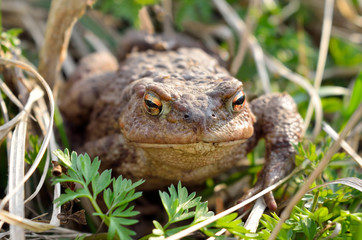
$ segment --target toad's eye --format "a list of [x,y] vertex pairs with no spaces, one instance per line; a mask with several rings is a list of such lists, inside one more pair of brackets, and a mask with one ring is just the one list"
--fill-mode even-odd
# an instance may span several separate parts
[[144,96],[144,98],[143,105],[145,110],[151,115],[156,116],[160,114],[162,110],[162,104],[161,100],[158,95],[152,92],[146,92]]
[[232,112],[239,112],[241,111],[243,106],[245,102],[245,95],[243,91],[241,90],[240,90],[230,99],[231,104],[230,105]]

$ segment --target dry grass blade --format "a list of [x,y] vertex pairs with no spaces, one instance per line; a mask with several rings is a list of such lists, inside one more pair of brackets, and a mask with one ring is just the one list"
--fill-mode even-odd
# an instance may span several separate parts
[[[323,23],[322,31],[322,35],[320,44],[320,48],[318,61],[316,74],[314,82],[314,87],[317,92],[319,90],[322,81],[328,50],[329,45],[329,41],[332,27],[333,14],[334,4],[334,0],[326,0],[325,3]],[[305,132],[308,127],[313,113],[313,106],[310,102],[309,104],[306,115],[305,120],[305,125],[304,130]],[[314,132],[313,135],[313,139],[314,137],[315,139],[319,132]]]
[[[14,133],[12,137],[10,146],[9,165],[9,174],[8,178],[9,186],[9,196],[12,196],[9,201],[9,213],[20,217],[24,217],[24,191],[23,187],[16,188],[22,183],[24,175],[24,171],[25,141],[26,136],[27,122],[29,114],[25,112],[29,111],[33,103],[43,96],[43,91],[36,87],[30,94],[27,102],[23,110],[24,114],[18,114],[18,116],[21,116],[19,122],[15,128]],[[20,227],[16,225],[10,225],[10,238],[24,239],[24,230]]]
[[242,36],[243,34],[247,36],[247,39],[257,65],[259,75],[262,81],[265,91],[266,92],[270,92],[270,85],[268,75],[266,69],[264,69],[265,65],[266,64],[270,71],[281,75],[305,88],[312,97],[312,102],[316,109],[316,120],[315,127],[313,131],[313,136],[317,136],[320,132],[322,120],[322,110],[321,103],[319,97],[317,93],[309,83],[308,81],[299,75],[292,72],[277,60],[269,58],[268,56],[264,55],[262,50],[260,46],[254,36],[250,34],[246,28],[244,23],[238,16],[232,8],[223,0],[213,0],[214,3],[218,8],[230,26]]
[[222,0],[213,0],[214,5],[215,5],[223,16],[227,23],[236,31],[240,38],[244,35],[246,37],[256,65],[258,73],[266,93],[270,92],[270,82],[268,74],[265,65],[264,55],[262,49],[258,43],[255,37],[249,33],[249,31],[245,25],[246,24],[242,21],[234,10],[226,1]]
[[[19,188],[16,192],[12,192],[19,183],[21,183],[24,175],[24,169],[25,141],[27,125],[27,113],[15,128],[11,141],[10,153],[9,158],[9,173],[8,177],[9,189],[9,193],[13,195],[9,201],[9,213],[18,216],[22,218],[24,217],[24,188]],[[10,237],[14,239],[25,239],[24,234],[24,230],[20,227],[16,225],[10,224]]]
[[[27,102],[22,111],[19,113],[13,118],[11,120],[0,126],[0,139],[3,139],[10,130],[15,127],[15,126],[20,120],[24,118],[24,114],[25,116],[30,110],[35,101],[36,101],[43,95],[42,91],[38,88],[37,88],[33,90],[33,94],[30,94]],[[1,62],[1,58],[0,60]]]
[[[80,232],[74,230],[58,227],[54,228],[39,232],[30,231],[30,232],[27,230],[25,235],[26,239],[37,239],[35,240],[42,239],[48,239],[46,240],[53,239],[57,240],[60,239],[75,239],[80,236],[86,236],[84,237],[91,236],[93,237],[93,238],[90,239],[98,239],[94,237],[94,233],[93,235],[88,233]],[[0,235],[0,239],[6,238],[9,234],[9,232],[1,232]],[[88,239],[86,238],[85,238],[83,239]]]
[[[54,101],[51,89],[49,87],[46,82],[38,72],[30,66],[22,62],[8,59],[0,58],[0,63],[13,66],[18,67],[33,74],[36,78],[43,86],[46,91],[49,100],[50,112],[50,117],[51,121],[47,127],[47,132],[45,135],[37,156],[32,165],[20,183],[13,189],[12,193],[10,193],[4,197],[0,204],[0,210],[2,210],[5,205],[16,191],[21,188],[34,172],[37,168],[45,152],[50,139],[52,133],[54,113]],[[25,109],[27,107],[25,104]],[[36,91],[38,90],[33,90]]]
[[18,99],[11,91],[4,82],[0,80],[0,88],[11,101],[21,109],[25,108],[24,107],[20,101]]
[[[61,225],[60,224],[60,220],[56,217],[61,213],[61,207],[56,204],[53,203],[53,209],[51,218],[50,223],[51,224],[57,226]],[[56,199],[61,195],[61,187],[60,183],[57,183],[54,187],[54,194],[53,198]]]
[[[348,67],[338,67],[326,68],[324,71],[323,78],[322,80],[330,79],[332,78],[336,78],[355,77],[361,70],[361,66],[352,66]],[[313,78],[316,76],[314,72],[311,72],[308,77],[312,79]]]
[[23,111],[18,114],[12,119],[4,124],[0,126],[0,139],[3,139],[8,133],[12,128],[14,128],[17,123],[23,118],[26,113],[27,112]]
[[276,238],[283,224],[290,215],[293,208],[309,189],[309,187],[320,174],[327,165],[329,161],[338,149],[339,149],[341,141],[342,141],[361,118],[362,114],[362,102],[349,120],[346,125],[336,142],[334,142],[330,149],[327,152],[317,167],[308,178],[304,185],[302,187],[292,199],[286,208],[281,215],[280,220],[274,229],[269,238],[269,240],[272,240]]
[[[51,159],[55,161],[58,161],[57,157],[52,154],[52,152],[59,148],[58,147],[55,140],[54,136],[52,133],[50,140],[48,148],[47,156],[46,161],[46,166],[44,166],[44,169],[43,174],[40,181],[39,182],[36,191],[25,201],[28,201],[31,197],[35,196],[40,189],[44,182],[48,167]],[[44,99],[40,99],[37,103],[38,104],[34,107],[34,111],[37,118],[39,125],[41,122],[41,126],[45,126],[49,125],[50,121],[50,117]],[[58,218],[57,219],[58,213],[59,215],[61,211],[61,207],[56,204],[53,204],[53,209],[52,216],[50,222],[50,224],[57,226],[59,226],[60,222]],[[53,199],[55,199],[59,197],[61,193],[60,185],[58,182],[54,187],[54,192]],[[46,133],[46,129],[42,128],[41,128],[43,132],[44,136]]]
[[289,1],[288,5],[287,5],[281,9],[281,11],[279,15],[274,15],[269,18],[269,21],[275,24],[276,25],[278,25],[285,21],[288,18],[300,9],[300,1],[298,0],[293,0]]
[[[32,105],[36,101],[43,96],[43,91],[38,88],[36,88],[29,94],[29,98],[23,110],[14,118],[0,127],[0,136],[5,136],[19,121],[19,124],[17,125],[12,138],[10,146],[9,167],[9,187],[10,193],[8,194],[14,196],[10,201],[10,212],[20,216],[24,215],[24,201],[23,197],[25,193],[21,187],[19,191],[14,191],[15,187],[21,182],[24,174],[24,162],[25,148],[26,126],[27,117]],[[17,228],[11,230],[13,236],[15,235],[19,237],[22,236],[21,229],[15,229]]]
[[[247,49],[248,44],[247,43],[247,36],[248,35],[244,34],[243,35],[238,37],[240,38],[239,43],[238,50],[235,56],[232,61],[230,69],[230,73],[235,76],[239,70],[240,66],[242,66],[243,62]],[[261,4],[261,0],[256,0],[258,1],[250,1],[248,6],[248,10],[246,18],[246,29],[247,29],[251,32],[252,32],[255,24],[255,20],[259,17],[261,12],[260,10]]]
[[263,198],[262,197],[258,199],[254,205],[254,206],[247,220],[244,225],[246,229],[250,230],[250,232],[255,233],[259,224],[260,219],[266,208],[266,205]]
[[[31,221],[31,220],[23,218],[20,217],[9,213],[9,212],[2,210],[0,210],[0,220],[8,223],[12,225],[16,225],[24,229],[25,229],[36,232],[41,232],[46,231],[55,227],[55,226],[48,224]],[[19,239],[17,238],[12,238],[15,239]]]
[[[362,169],[362,159],[353,149],[346,141],[342,140],[341,143],[341,147],[357,162],[360,166]],[[323,130],[327,132],[329,136],[333,138],[335,141],[337,140],[339,136],[337,132],[334,131],[332,127],[329,127],[331,126],[324,122],[323,123]]]
[[336,86],[323,86],[325,87],[321,87],[318,92],[320,97],[336,96],[345,95],[350,95],[351,91],[347,88]]
[[329,182],[319,185],[309,190],[309,191],[313,191],[311,190],[315,189],[329,185],[334,184],[343,184],[350,187],[354,188],[362,192],[362,179],[361,179],[354,177],[346,177],[348,178],[344,178]]
[[177,233],[171,236],[166,238],[165,240],[176,240],[185,237],[191,233],[196,231],[201,228],[206,226],[211,223],[216,221],[221,218],[229,214],[234,212],[252,202],[256,200],[264,195],[268,192],[272,191],[278,187],[279,186],[283,184],[289,179],[302,169],[302,165],[300,165],[300,166],[294,169],[292,173],[278,182],[266,188],[260,192],[256,194],[250,198],[224,211],[206,220],[188,228]]
[[35,191],[26,199],[24,203],[26,204],[27,203],[37,196],[37,195],[40,191],[45,181],[48,171],[50,163],[49,153],[48,152],[43,171],[41,178],[38,183]]
[[280,62],[274,58],[269,57],[265,56],[266,63],[270,71],[276,74],[278,74],[295,83],[299,85],[305,89],[311,97],[311,100],[314,105],[316,110],[315,127],[313,131],[313,135],[317,136],[321,129],[322,119],[323,116],[321,100],[317,92],[313,87],[308,81],[307,79],[296,73],[294,73],[286,67]]

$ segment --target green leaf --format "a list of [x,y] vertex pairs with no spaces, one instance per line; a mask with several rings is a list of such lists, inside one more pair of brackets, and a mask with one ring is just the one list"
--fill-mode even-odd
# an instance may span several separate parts
[[117,196],[115,196],[112,205],[113,206],[112,208],[121,206],[125,204],[127,204],[132,201],[138,198],[142,195],[142,192],[136,192],[135,194],[135,190],[130,190],[132,191],[122,193],[121,195]]
[[121,217],[125,218],[128,217],[132,217],[137,215],[140,213],[137,211],[133,211],[134,207],[135,206],[130,206],[128,209],[124,210],[120,208],[117,208],[112,214],[112,216]]
[[[108,239],[110,240],[115,239],[115,235],[116,235],[120,238],[119,239],[129,240],[133,239],[130,237],[136,235],[136,233],[135,232],[124,227],[122,225],[126,223],[130,223],[130,219],[126,219],[127,220],[129,220],[129,222],[123,220],[125,220],[125,219],[119,218],[114,217],[110,217],[109,219],[110,221],[108,233],[107,238]],[[131,224],[134,224],[134,220],[133,223]]]
[[362,89],[362,72],[361,70],[358,76],[355,81],[351,96],[349,100],[349,104],[346,109],[343,109],[342,113],[346,120],[346,121],[350,118],[357,108],[362,101],[362,93],[361,95]]
[[111,189],[107,188],[109,189],[104,190],[103,195],[104,200],[106,205],[108,209],[110,209],[114,198],[114,194]]
[[193,21],[210,22],[212,15],[212,5],[210,1],[206,0],[186,0],[182,1],[178,1],[174,3],[177,5],[178,10],[175,15],[175,22],[177,26],[177,27],[182,28],[182,24],[184,21],[188,21],[193,20]]
[[[176,189],[172,184],[168,189],[170,193],[159,191],[160,198],[166,212],[168,216],[168,221],[163,227],[157,222],[153,222],[156,228],[153,232],[153,234],[158,236],[163,237],[169,236],[175,233],[213,216],[213,212],[208,211],[207,204],[206,202],[200,202],[201,197],[196,197],[196,193],[189,194],[186,188],[182,186],[180,181]],[[173,223],[181,222],[188,219],[194,219],[191,223],[181,226],[174,228],[169,228]]]
[[360,45],[357,45],[350,42],[348,42],[341,38],[332,37],[330,40],[329,49],[332,56],[337,65],[344,66],[354,66],[359,65],[361,64],[362,54],[362,49]]
[[154,220],[153,223],[156,229],[163,230],[163,227],[162,226],[158,221]]
[[312,216],[312,219],[316,221],[321,225],[324,224],[322,223],[328,220],[332,217],[333,217],[333,214],[328,214],[328,208],[326,207],[321,207],[315,211]]
[[155,0],[120,0],[116,1],[110,0],[100,0],[95,4],[95,8],[105,13],[111,14],[112,15],[118,19],[121,18],[126,20],[130,22],[133,26],[137,26],[139,24],[138,13],[144,4],[153,4],[159,1]]
[[207,202],[199,202],[201,203],[197,205],[195,210],[195,214],[193,224],[195,224],[203,221],[215,215],[214,214],[212,211],[208,211]]
[[77,198],[86,197],[91,197],[86,189],[78,189],[75,191],[69,190],[71,189],[66,189],[64,194],[62,194],[56,199],[53,201],[59,205],[63,205],[64,203],[68,202]]
[[316,225],[315,221],[308,217],[303,217],[301,220],[301,224],[303,231],[305,234],[307,238],[307,239],[312,240],[314,237],[317,231],[317,223]]
[[77,176],[73,177],[75,176],[70,176],[62,175],[61,178],[56,178],[53,180],[53,184],[60,183],[68,182],[72,182],[76,183],[83,184],[84,182],[78,179]]
[[12,38],[17,37],[23,32],[23,30],[19,28],[14,28],[7,30],[7,32]]
[[238,236],[242,237],[246,237],[245,233],[250,233],[250,231],[245,229],[244,226],[241,225],[242,221],[241,219],[237,219],[238,215],[237,213],[234,213],[227,215],[216,221],[215,226],[221,229],[224,228],[228,230],[230,232]]
[[82,164],[83,169],[86,182],[87,185],[91,182],[98,173],[101,162],[98,159],[98,157],[94,158],[94,159],[91,163],[91,160],[88,154],[85,154],[83,158],[87,160]]
[[80,168],[78,168],[78,158],[77,153],[73,151],[71,154],[70,159],[70,164],[69,168],[73,170],[74,172],[79,173],[77,172],[81,173],[80,170]]
[[92,182],[92,185],[93,197],[96,198],[98,194],[111,184],[112,180],[111,179],[111,170],[104,170],[100,176],[97,170],[96,174]]
[[68,149],[65,149],[64,152],[59,149],[58,149],[53,152],[58,158],[61,162],[62,163],[67,167],[70,168],[71,166],[71,162],[70,158],[69,151]]
[[[106,170],[99,174],[100,161],[96,157],[92,162],[88,154],[78,156],[76,152],[72,152],[70,156],[68,149],[63,152],[59,151],[54,152],[61,160],[64,165],[68,168],[67,175],[65,174],[58,178],[54,178],[54,183],[67,182],[73,182],[81,184],[84,187],[74,190],[66,189],[64,194],[62,195],[54,201],[60,205],[72,200],[83,197],[88,198],[96,211],[94,215],[99,216],[109,228],[107,239],[114,239],[116,236],[120,239],[131,239],[131,236],[135,235],[134,232],[122,226],[123,225],[127,226],[137,223],[139,220],[127,219],[140,213],[134,210],[133,206],[128,207],[129,203],[142,195],[142,192],[135,192],[135,188],[143,183],[145,180],[140,180],[135,183],[127,179],[123,179],[121,175],[117,179],[111,178],[111,170]],[[108,209],[107,213],[103,213],[97,202],[97,195],[102,192],[103,190],[103,199]],[[113,192],[111,188],[106,188],[113,182]],[[89,189],[91,183],[92,195]]]
[[343,105],[341,99],[336,97],[330,97],[321,99],[322,101],[322,105],[324,112],[329,113],[333,113],[337,112],[341,110]]

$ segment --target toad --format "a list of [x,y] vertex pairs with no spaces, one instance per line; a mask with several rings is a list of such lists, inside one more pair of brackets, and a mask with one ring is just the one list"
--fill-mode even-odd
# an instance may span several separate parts
[[[64,116],[72,125],[84,127],[83,149],[92,157],[99,156],[102,162],[102,167],[112,169],[113,174],[136,180],[142,178],[147,180],[143,188],[153,189],[162,187],[181,180],[183,184],[200,184],[206,179],[234,167],[257,143],[260,138],[264,138],[266,148],[265,163],[256,184],[245,196],[247,197],[273,184],[291,172],[294,166],[295,149],[292,145],[298,143],[302,130],[302,120],[293,99],[286,93],[264,95],[249,103],[245,94],[242,82],[231,76],[224,68],[219,65],[217,60],[198,48],[180,48],[176,50],[159,51],[150,49],[131,53],[118,65],[116,60],[104,53],[98,53],[85,57],[73,76],[60,107]],[[267,206],[273,211],[277,208],[272,192],[265,196]]]

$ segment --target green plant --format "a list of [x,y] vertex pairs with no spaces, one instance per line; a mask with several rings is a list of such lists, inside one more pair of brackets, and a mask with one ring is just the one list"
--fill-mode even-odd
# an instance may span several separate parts
[[[333,182],[327,187],[315,189],[306,194],[294,209],[288,220],[284,223],[282,228],[278,235],[278,239],[320,239],[330,236],[334,239],[358,239],[362,237],[362,233],[358,229],[362,227],[362,221],[360,209],[360,202],[362,198],[362,193],[356,189],[340,185],[347,181],[339,178],[338,182]],[[177,189],[172,185],[169,189],[169,194],[165,192],[160,192],[160,196],[164,207],[168,217],[167,223],[162,226],[158,221],[153,222],[155,227],[153,234],[145,237],[142,239],[162,239],[194,225],[202,220],[208,219],[213,216],[213,212],[208,212],[206,202],[200,202],[200,197],[195,197],[195,193],[188,194],[187,190],[179,182]],[[264,214],[258,229],[256,233],[252,233],[243,226],[242,220],[238,219],[236,213],[232,213],[199,230],[208,236],[213,236],[222,229],[225,229],[235,236],[245,239],[268,239],[279,220],[277,213]],[[300,172],[294,178],[296,182],[304,181],[305,174],[309,175],[323,157],[330,145],[330,141],[328,141],[320,146],[310,143],[306,149],[300,144],[296,147],[298,151],[297,164],[299,165],[307,159],[310,164],[304,167],[304,171]],[[334,164],[340,162],[345,162],[349,160],[345,153],[337,153],[331,158],[332,164],[325,171],[323,178],[318,179],[314,185],[332,181],[338,178],[337,171],[340,171],[340,166],[336,168]],[[360,177],[358,174],[350,170],[342,175]],[[353,165],[345,167],[353,169]],[[173,224],[180,223],[176,226]],[[188,218],[189,222],[185,222]],[[357,185],[361,183],[354,183]]]
[[[135,192],[135,188],[142,184],[145,180],[140,180],[134,183],[120,176],[116,179],[111,177],[111,170],[106,170],[99,174],[100,161],[96,157],[92,162],[88,155],[77,155],[76,151],[70,154],[66,148],[63,153],[60,149],[54,152],[59,159],[62,165],[67,169],[66,174],[63,174],[59,177],[54,178],[54,183],[77,183],[81,185],[81,188],[73,189],[67,188],[61,196],[54,201],[60,205],[78,198],[87,198],[91,203],[95,210],[94,215],[99,216],[109,228],[108,231],[107,239],[114,239],[115,235],[122,239],[131,239],[135,232],[124,227],[130,225],[137,223],[139,221],[130,218],[140,213],[133,210],[134,206],[128,206],[130,202],[140,197],[142,192]],[[103,212],[97,202],[97,197],[103,191],[103,198],[108,211]]]
[[[181,186],[181,182],[179,182],[177,186],[177,190],[172,184],[168,189],[170,193],[160,191],[159,194],[164,208],[168,216],[168,221],[163,227],[158,221],[154,220],[153,223],[155,227],[153,234],[145,237],[143,239],[162,239],[194,225],[214,215],[214,212],[208,211],[207,202],[201,202],[201,197],[195,197],[196,193],[194,192],[189,195],[187,189]],[[187,223],[177,227],[172,227],[172,225],[178,223],[186,221],[187,220],[192,221]]]
[[155,4],[159,1],[157,0],[101,0],[96,2],[95,8],[105,13],[112,15],[117,18],[122,18],[128,21],[134,26],[135,26],[139,25],[139,21],[138,14],[139,10],[145,5],[150,5]]
[[[309,239],[318,239],[327,237],[332,235],[336,239],[360,239],[362,235],[357,229],[362,226],[362,215],[359,211],[354,213],[343,209],[356,200],[361,199],[361,193],[356,191],[352,194],[354,191],[349,188],[343,187],[336,191],[326,188],[306,195],[295,207],[289,219],[283,225],[283,227],[278,236],[278,239],[298,239],[302,238]],[[271,216],[264,214],[261,223],[265,228],[259,232],[259,236],[263,239],[267,239],[279,220],[279,217],[273,212]],[[316,201],[315,205],[310,202]]]
[[19,47],[20,43],[18,36],[22,31],[23,30],[16,28],[12,28],[14,29],[10,29],[7,31],[0,31],[0,43],[1,51],[5,54],[11,50],[15,51],[17,53],[15,54],[20,54],[21,50]]

